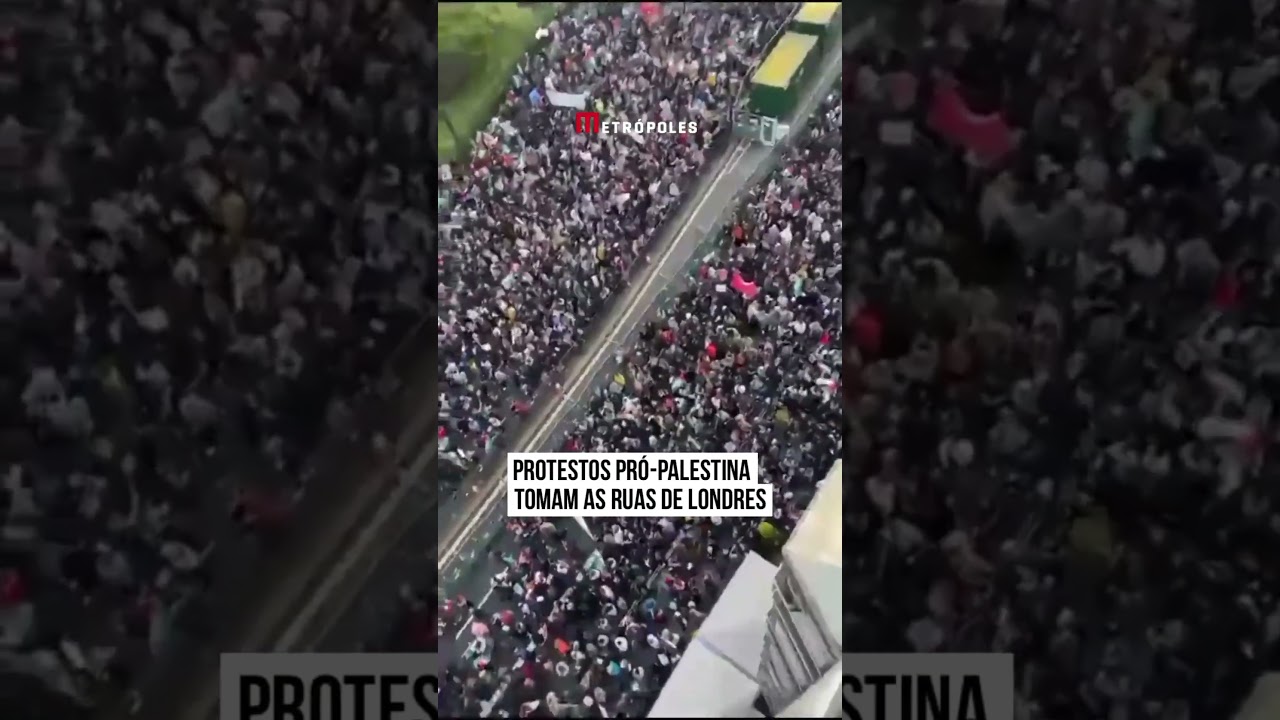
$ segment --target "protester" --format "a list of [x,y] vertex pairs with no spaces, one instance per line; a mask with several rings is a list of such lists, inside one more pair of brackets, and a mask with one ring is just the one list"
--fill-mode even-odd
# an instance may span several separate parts
[[841,111],[839,93],[831,94],[764,184],[752,190],[719,240],[723,251],[712,254],[672,305],[642,331],[637,346],[623,354],[614,382],[598,391],[578,424],[563,439],[563,450],[583,452],[754,451],[760,453],[762,474],[776,487],[775,512],[762,539],[759,519],[608,519],[587,521],[600,553],[590,557],[563,526],[535,521],[509,523],[513,552],[492,557],[494,591],[477,607],[474,598],[450,598],[441,610],[441,629],[456,647],[441,699],[445,714],[541,716],[596,712],[597,705],[612,717],[641,716],[684,651],[688,641],[747,551],[776,549],[777,534],[789,532],[840,452],[841,282]]
[[1211,24],[1187,3],[1009,2],[1003,16],[969,3],[927,3],[920,17],[925,39],[895,45],[878,38],[857,52],[846,191],[860,198],[847,238],[854,281],[846,286],[849,453],[854,491],[846,534],[846,646],[865,651],[1005,651],[1017,656],[1019,718],[1229,718],[1259,672],[1275,668],[1280,627],[1276,577],[1266,559],[1278,536],[1274,413],[1280,260],[1274,229],[1277,126],[1275,46],[1280,20],[1272,9],[1240,21],[1241,3],[1217,4]]
[[[632,5],[598,15],[560,17],[547,28],[546,46],[521,62],[497,116],[480,135],[469,165],[442,171],[442,191],[452,199],[448,217],[455,226],[441,259],[439,348],[441,353],[440,458],[465,471],[498,443],[507,419],[530,403],[609,300],[620,290],[675,211],[689,199],[693,183],[729,130],[729,111],[753,64],[795,7],[794,3],[694,3],[638,10]],[[574,108],[551,105],[552,94],[589,95],[590,107],[613,119],[698,122],[698,133],[644,136],[575,134]]]
[[422,128],[432,105],[421,77],[430,71],[426,25],[400,2],[228,4],[176,0],[151,4],[43,3],[37,17],[0,30],[0,82],[8,100],[0,111],[0,156],[22,206],[8,205],[0,219],[0,328],[3,337],[3,466],[0,620],[6,714],[35,717],[36,687],[91,705],[104,684],[129,689],[174,632],[175,613],[198,606],[218,567],[249,563],[255,545],[237,538],[246,526],[261,534],[289,515],[308,478],[305,462],[334,417],[367,387],[394,348],[425,316],[429,268],[426,175],[432,169]]

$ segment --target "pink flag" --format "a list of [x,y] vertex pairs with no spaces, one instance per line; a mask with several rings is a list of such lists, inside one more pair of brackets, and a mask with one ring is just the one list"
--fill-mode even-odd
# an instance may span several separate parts
[[656,2],[642,2],[639,7],[640,12],[646,21],[651,24],[655,22],[661,17],[662,13],[661,4]]
[[732,288],[743,294],[749,301],[759,294],[759,288],[755,283],[745,280],[738,271],[735,270],[730,284]]
[[1006,123],[1001,113],[977,114],[969,108],[952,81],[940,80],[934,94],[929,116],[929,124],[937,132],[949,141],[963,147],[974,154],[980,164],[989,165],[998,162],[1014,148],[1015,141],[1012,129]]

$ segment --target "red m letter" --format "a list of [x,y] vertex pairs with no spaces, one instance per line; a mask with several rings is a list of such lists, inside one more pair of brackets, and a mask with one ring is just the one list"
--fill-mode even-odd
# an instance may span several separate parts
[[580,111],[575,114],[575,131],[579,133],[599,133],[601,125],[599,113],[588,111]]

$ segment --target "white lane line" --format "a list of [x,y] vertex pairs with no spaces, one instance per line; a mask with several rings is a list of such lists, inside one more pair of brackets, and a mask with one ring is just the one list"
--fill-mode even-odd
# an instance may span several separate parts
[[[352,570],[381,532],[384,526],[411,491],[414,479],[423,476],[432,457],[430,453],[422,453],[416,457],[407,480],[398,484],[360,533],[295,617],[293,621],[273,646],[274,652],[287,652],[295,647],[327,599],[338,585],[348,580]],[[706,188],[702,198],[678,229],[671,244],[625,309],[622,322],[615,326],[601,344],[600,348],[581,368],[576,379],[556,405],[551,418],[555,418],[592,374],[589,370],[608,352],[611,344],[627,323],[661,273],[661,269],[680,244],[679,240],[693,223],[699,213],[713,195],[716,187],[741,160],[750,145],[740,143],[730,155],[729,159]],[[487,517],[490,510],[501,494],[501,482],[474,513],[457,541],[452,545],[448,557],[452,557]],[[543,439],[548,427],[554,427],[554,422],[540,427],[529,444],[536,447]],[[485,596],[485,601],[492,593],[492,589]],[[434,450],[434,442],[429,447]]]
[[[319,587],[309,596],[309,600],[301,607],[291,623],[279,639],[271,647],[271,652],[287,652],[294,648],[309,622],[314,618],[323,602],[350,571],[356,561],[377,536],[379,528],[386,523],[394,509],[413,491],[413,479],[423,475],[435,454],[436,442],[427,443],[419,452],[411,466],[409,476],[403,476],[395,485],[389,497],[380,504],[374,516],[358,536],[355,543],[344,553],[331,571],[325,575]],[[184,707],[180,715],[189,720],[207,720],[213,718],[219,692],[217,684],[204,686],[197,701]]]
[[[620,321],[610,332],[598,349],[580,369],[573,384],[559,398],[522,451],[527,452],[536,449],[557,424],[555,420],[576,395],[581,386],[594,376],[592,369],[603,356],[610,352],[612,343],[628,326],[636,307],[644,303],[647,312],[648,306],[644,299],[648,291],[661,275],[661,268],[680,246],[679,240],[692,224],[698,214],[714,195],[714,190],[739,163],[752,146],[750,142],[743,142],[734,150],[725,166],[719,171],[694,209],[679,228],[670,247],[662,255],[652,274],[648,276],[628,304]],[[442,569],[455,557],[481,524],[486,522],[489,511],[502,495],[503,483],[498,482],[489,490],[457,536],[439,555],[438,570]],[[815,110],[829,90],[827,86],[842,66],[841,55],[835,55],[823,69],[820,80],[801,101],[798,117],[806,117]],[[868,26],[858,30],[859,37],[865,35]],[[585,523],[579,518],[575,519],[585,527]],[[502,472],[500,465],[494,472]]]
[[[482,610],[486,602],[491,598],[494,593],[495,588],[491,586],[489,590],[484,594],[478,603],[474,606],[476,610]],[[466,619],[455,635],[455,640],[460,639],[465,632],[470,629],[471,625],[470,619]]]
[[[286,652],[298,645],[303,633],[309,628],[320,609],[338,586],[347,581],[356,564],[364,558],[368,549],[381,534],[383,528],[402,503],[408,500],[416,478],[423,477],[433,457],[435,443],[430,443],[425,451],[416,456],[406,480],[397,484],[351,545],[301,608],[285,631],[272,646],[274,652]],[[679,240],[712,195],[714,190],[730,169],[735,168],[748,147],[743,145],[735,149],[728,162],[707,187],[702,199],[679,229],[671,246],[665,253],[637,295],[627,307],[624,318],[629,319],[645,293],[655,282],[661,268],[679,245]],[[460,539],[465,540],[487,515],[499,494],[495,493],[490,495],[479,511],[474,514]],[[616,326],[584,368],[593,367],[606,352],[619,331]],[[584,372],[570,388],[564,398],[572,397],[592,374]],[[533,442],[541,442],[544,431],[540,429]],[[562,398],[555,411],[556,416],[566,403]],[[625,321],[618,327],[626,327]]]
[[[523,452],[533,451],[558,424],[555,420],[576,395],[581,386],[594,376],[593,368],[602,357],[610,352],[613,341],[629,327],[629,322],[637,306],[644,304],[644,311],[648,311],[648,304],[643,301],[647,292],[662,274],[661,268],[680,246],[680,239],[692,224],[699,213],[714,195],[714,190],[741,161],[753,145],[749,142],[742,142],[732,153],[729,160],[708,186],[702,198],[679,228],[670,247],[662,255],[652,274],[648,276],[628,304],[620,321],[610,332],[598,349],[581,368],[572,385],[561,395],[532,438],[523,447]],[[494,484],[458,535],[439,555],[438,570],[442,569],[456,556],[482,523],[486,522],[489,511],[502,495],[503,483],[499,482]],[[837,54],[823,66],[820,79],[801,101],[796,117],[806,117],[815,110],[829,91],[828,85],[842,68],[842,56]],[[870,21],[854,33],[861,39],[875,24]],[[592,536],[583,519],[574,518],[579,524]],[[494,472],[501,472],[501,464]]]
[[[523,446],[523,452],[531,451],[539,446],[556,426],[555,420],[581,389],[594,375],[593,369],[602,357],[612,352],[612,342],[629,327],[629,321],[638,308],[643,312],[648,311],[647,293],[662,275],[661,269],[681,245],[680,239],[693,224],[700,212],[715,195],[715,189],[741,161],[751,147],[750,143],[740,143],[732,152],[729,159],[707,187],[703,196],[677,230],[671,244],[653,267],[653,271],[643,282],[625,308],[622,318],[610,331],[593,355],[582,365],[573,382],[559,398],[534,435]],[[488,512],[502,494],[504,483],[496,482],[452,543],[440,553],[438,569],[444,568],[459,552],[480,525],[488,520]],[[502,472],[501,466],[493,471]]]
[[289,626],[272,646],[272,652],[287,652],[295,646],[322,606],[338,585],[346,580],[357,561],[361,559],[396,509],[409,498],[414,489],[416,480],[424,476],[433,457],[436,443],[428,443],[415,458],[407,474],[399,478],[392,491],[351,545],[310,596],[308,601],[300,608]]

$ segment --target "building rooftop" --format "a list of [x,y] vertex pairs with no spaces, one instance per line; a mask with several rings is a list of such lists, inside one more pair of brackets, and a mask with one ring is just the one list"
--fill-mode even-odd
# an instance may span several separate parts
[[808,508],[783,548],[784,561],[798,580],[809,602],[813,606],[827,633],[842,644],[843,590],[842,542],[843,520],[842,461],[838,460],[823,481]]
[[794,18],[796,22],[824,25],[831,21],[841,5],[839,2],[805,2]]
[[788,32],[780,39],[752,77],[752,82],[758,85],[780,88],[785,88],[789,86],[793,77],[817,43],[817,39],[813,36],[800,33]]
[[759,684],[756,676],[764,646],[768,614],[772,606],[771,591],[778,568],[758,554],[750,552],[726,585],[724,592],[700,627],[663,688],[648,716],[654,718],[679,717],[760,717],[752,705],[759,693]]

